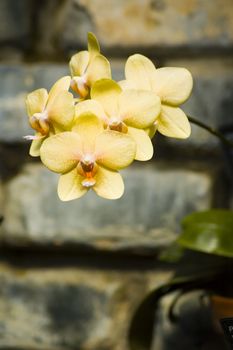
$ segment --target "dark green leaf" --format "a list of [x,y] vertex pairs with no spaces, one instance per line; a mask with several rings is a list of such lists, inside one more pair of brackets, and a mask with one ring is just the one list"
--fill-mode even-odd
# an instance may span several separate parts
[[233,257],[233,212],[229,210],[219,209],[214,209],[208,211],[200,212],[196,212],[184,218],[182,222],[182,226],[183,230],[182,233],[178,239],[178,243],[182,245],[183,247],[207,253],[219,255],[226,257]]

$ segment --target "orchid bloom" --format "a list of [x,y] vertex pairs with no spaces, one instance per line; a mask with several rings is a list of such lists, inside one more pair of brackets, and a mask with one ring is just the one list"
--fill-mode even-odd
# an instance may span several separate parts
[[44,88],[36,90],[27,95],[26,100],[26,106],[30,125],[37,133],[33,136],[29,135],[24,137],[27,139],[32,140],[32,143],[29,151],[30,155],[35,157],[40,155],[40,149],[43,142],[50,135],[66,130],[71,127],[74,115],[74,106],[73,95],[68,91],[71,79],[69,76],[65,76],[56,82],[51,89],[49,93]]
[[137,147],[136,152],[135,159],[144,161],[150,159],[153,154],[153,146],[150,138],[143,129],[150,127],[154,122],[160,111],[160,100],[153,92],[149,92],[137,90],[122,91],[121,87],[114,81],[109,79],[101,79],[94,84],[91,90],[91,100],[84,101],[76,105],[75,116],[76,121],[83,112],[90,111],[100,118],[104,123],[105,128],[116,131],[122,134],[129,134],[135,142]]
[[89,98],[90,89],[94,82],[100,79],[105,78],[111,78],[111,71],[109,62],[104,56],[100,54],[100,49],[99,44],[96,37],[92,33],[88,33],[88,51],[82,51],[72,56],[70,63],[70,68],[72,76],[71,86],[74,91],[77,92],[81,99]]
[[79,198],[85,194],[89,189],[93,189],[99,196],[109,199],[116,199],[122,196],[124,189],[124,183],[118,170],[127,167],[134,159],[136,148],[135,143],[130,136],[114,131],[104,130],[102,121],[91,112],[81,114],[71,132],[65,132],[52,136],[45,140],[41,148],[41,160],[50,170],[61,174],[58,185],[58,195],[61,200],[67,201]]
[[187,117],[182,109],[178,108],[179,105],[183,103],[189,98],[193,84],[191,73],[186,68],[181,68],[167,67],[156,69],[153,63],[146,57],[140,54],[136,54],[129,57],[125,66],[125,72],[126,80],[119,82],[119,83],[124,90],[135,88],[154,92],[161,98],[161,112],[159,116],[156,120],[154,126],[150,131],[154,128],[154,131],[158,130],[162,134],[166,136],[178,138],[186,138],[190,136],[191,128]]

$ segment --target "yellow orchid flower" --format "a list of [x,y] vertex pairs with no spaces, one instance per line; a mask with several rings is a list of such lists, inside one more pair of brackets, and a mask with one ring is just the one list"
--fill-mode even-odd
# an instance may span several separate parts
[[82,51],[72,56],[70,63],[70,68],[72,76],[71,86],[74,91],[77,92],[81,99],[89,98],[90,89],[94,82],[100,79],[105,78],[111,78],[111,71],[109,62],[104,56],[100,54],[100,49],[99,44],[96,38],[93,33],[88,33],[88,51]]
[[79,198],[85,194],[89,189],[93,189],[99,196],[109,199],[116,199],[122,196],[124,189],[124,184],[120,174],[116,171],[128,166],[133,161],[136,151],[136,147],[135,143],[130,136],[116,132],[117,131],[104,130],[103,124],[101,120],[91,112],[81,114],[71,132],[66,132],[55,135],[48,138],[43,142],[40,153],[42,162],[51,170],[61,174],[58,185],[58,195],[61,200],[67,201]]
[[73,95],[68,91],[71,79],[69,76],[65,76],[56,82],[51,89],[49,93],[44,88],[36,90],[27,95],[26,100],[26,106],[30,125],[36,132],[35,136],[29,135],[24,137],[27,139],[32,140],[32,143],[29,152],[31,156],[39,156],[41,146],[45,139],[52,134],[66,130],[71,127],[74,115],[74,106]]
[[134,140],[137,146],[135,158],[137,160],[145,161],[150,159],[153,155],[153,146],[150,138],[144,130],[146,128],[152,126],[160,112],[160,99],[153,92],[138,90],[134,90],[122,91],[121,87],[114,81],[110,79],[101,79],[94,84],[91,90],[91,100],[84,101],[76,105],[75,118],[77,119],[79,115],[86,111],[90,111],[104,121],[105,128],[130,135]]
[[190,136],[191,130],[189,121],[182,109],[178,108],[178,106],[185,102],[190,96],[193,85],[193,81],[191,73],[187,69],[183,68],[167,67],[156,69],[153,63],[145,56],[138,54],[136,54],[129,57],[125,66],[125,72],[126,80],[119,82],[120,86],[125,90],[136,88],[154,92],[161,98],[161,112],[159,116],[156,120],[154,126],[149,131],[149,133],[152,137],[157,129],[162,134],[166,136],[178,138],[186,138]]

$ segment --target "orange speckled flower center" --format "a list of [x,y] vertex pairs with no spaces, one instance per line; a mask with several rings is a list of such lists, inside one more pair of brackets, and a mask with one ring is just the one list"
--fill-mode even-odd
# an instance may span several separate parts
[[116,117],[111,117],[113,118],[110,118],[108,125],[109,129],[112,130],[124,133],[127,133],[128,131],[128,129],[125,123],[120,119]]
[[83,176],[84,178],[83,182],[82,180],[82,185],[87,188],[91,187],[95,185],[96,181],[94,178],[95,175],[98,169],[98,165],[95,162],[94,158],[90,155],[85,155],[79,163],[77,169],[79,174]]

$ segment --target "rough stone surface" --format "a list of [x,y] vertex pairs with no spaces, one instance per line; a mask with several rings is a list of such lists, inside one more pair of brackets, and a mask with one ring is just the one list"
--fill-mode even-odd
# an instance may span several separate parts
[[[33,50],[35,54],[39,59],[52,58],[56,60],[62,57],[63,55],[61,51],[61,37],[64,30],[65,22],[71,20],[70,15],[72,18],[72,13],[67,17],[67,12],[70,6],[70,0],[51,0],[49,1],[35,1],[33,5],[34,5],[34,10],[36,21],[36,37],[33,43]],[[78,20],[75,25],[80,27]]]
[[1,224],[1,219],[3,210],[4,194],[4,187],[1,180],[0,181],[0,222]]
[[126,47],[153,46],[178,48],[184,46],[205,48],[209,46],[220,47],[232,46],[233,36],[232,0],[215,0],[214,7],[211,1],[206,0],[202,1],[194,0],[189,1],[157,0],[147,0],[143,1],[139,0],[112,0],[107,2],[103,0],[92,0],[88,1],[82,0],[74,0],[70,2],[71,9],[67,13],[67,19],[65,22],[64,34],[64,39],[67,46],[77,46],[77,43],[85,42],[86,38],[85,33],[87,29],[95,32],[104,46],[109,47]]
[[8,183],[6,191],[4,214],[5,218],[2,231],[1,239],[11,244],[24,245],[31,243],[44,245],[49,243],[57,245],[64,243],[71,244],[83,244],[91,247],[112,250],[123,250],[132,249],[142,251],[146,250],[150,252],[169,241],[169,231],[178,231],[181,218],[192,211],[205,209],[211,207],[212,197],[213,175],[205,172],[184,169],[163,167],[141,165],[132,166],[127,170],[122,172],[125,179],[125,194],[120,200],[110,201],[97,197],[92,191],[80,200],[68,202],[62,202],[57,198],[56,189],[58,176],[39,165],[28,165],[23,169],[21,174]]
[[37,350],[41,349],[60,350],[72,349],[89,350],[128,350],[127,341],[127,332],[133,312],[139,303],[151,289],[164,283],[171,276],[171,272],[162,272],[158,269],[154,271],[144,271],[140,273],[131,271],[98,270],[97,268],[81,268],[77,267],[61,268],[47,267],[47,269],[39,268],[13,268],[1,263],[0,268],[0,349],[32,349]]
[[29,39],[30,23],[29,13],[30,9],[28,0],[15,1],[13,0],[1,0],[0,5],[0,44],[16,44],[24,46],[28,39]]
[[185,1],[181,0],[176,1],[170,0],[127,0],[112,0],[107,2],[103,0],[75,0],[63,1],[55,0],[39,2],[35,1],[23,0],[16,2],[12,0],[1,0],[0,9],[0,43],[7,47],[16,46],[28,49],[42,59],[46,57],[62,57],[61,50],[86,46],[86,31],[94,31],[104,46],[114,53],[119,55],[119,48],[129,51],[131,48],[140,47],[147,50],[152,47],[161,49],[165,53],[167,48],[172,48],[176,52],[180,53],[180,48],[196,51],[206,50],[210,47],[214,48],[227,49],[232,48],[233,36],[232,0],[215,0],[215,4],[207,0],[200,1],[196,0]]

